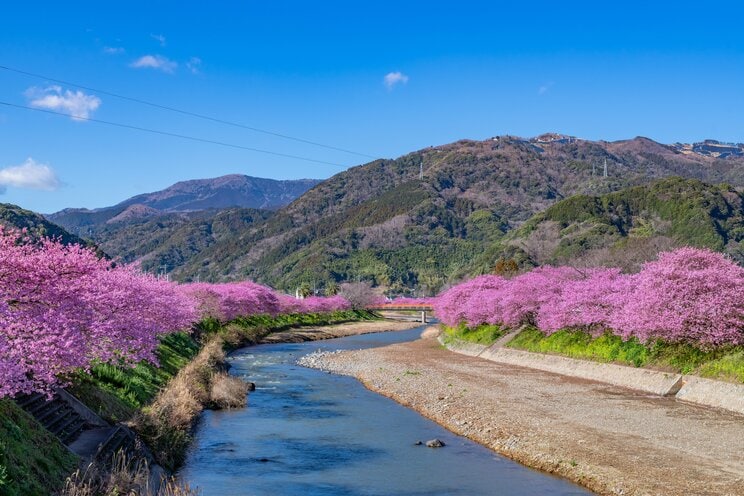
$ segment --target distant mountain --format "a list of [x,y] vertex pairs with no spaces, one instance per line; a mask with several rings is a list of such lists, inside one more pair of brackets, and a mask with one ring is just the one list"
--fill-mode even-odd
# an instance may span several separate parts
[[138,195],[111,207],[90,210],[77,208],[70,208],[46,216],[49,220],[62,226],[72,232],[85,236],[93,236],[95,231],[108,222],[126,222],[136,219],[151,218],[164,213],[186,212],[237,207],[260,209],[276,209],[286,205],[320,182],[312,179],[290,180],[278,180],[258,178],[242,175],[229,175],[211,179],[202,179],[179,182],[161,191]]
[[674,176],[744,187],[744,158],[732,155],[725,158],[686,153],[643,137],[614,142],[592,141],[551,134],[531,139],[502,136],[483,141],[466,140],[413,152],[394,160],[380,160],[349,169],[321,183],[267,219],[250,225],[226,239],[216,242],[172,271],[175,277],[221,280],[248,277],[288,290],[303,282],[320,285],[327,281],[366,279],[397,290],[416,287],[431,291],[476,269],[473,264],[499,243],[506,233],[522,225],[533,215],[572,195],[600,195]]
[[61,227],[48,221],[41,215],[12,204],[0,203],[0,225],[17,229],[25,229],[32,238],[48,237],[58,239],[65,244],[78,244],[84,246],[93,246],[91,242],[86,241],[75,235],[71,234]]

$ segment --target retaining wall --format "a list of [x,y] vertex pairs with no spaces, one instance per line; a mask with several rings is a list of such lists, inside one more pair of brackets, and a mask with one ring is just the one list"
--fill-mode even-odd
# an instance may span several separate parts
[[663,396],[673,396],[682,401],[725,409],[744,415],[744,385],[735,384],[692,376],[613,364],[603,363],[512,349],[496,345],[490,347],[456,339],[449,339],[446,343],[441,334],[438,340],[450,350],[462,354],[481,358],[498,363],[530,368],[572,377],[606,383],[626,388]]

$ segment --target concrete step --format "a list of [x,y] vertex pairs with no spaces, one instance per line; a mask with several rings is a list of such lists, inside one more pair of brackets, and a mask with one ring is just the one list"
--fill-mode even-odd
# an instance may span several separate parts
[[121,451],[128,454],[132,454],[136,444],[136,436],[133,431],[121,425],[117,425],[106,440],[101,444],[96,453],[95,458],[107,464],[117,452]]
[[73,441],[87,425],[87,420],[80,415],[58,394],[54,393],[51,398],[41,394],[28,395],[15,398],[17,404],[48,430],[60,439],[63,443],[68,444]]

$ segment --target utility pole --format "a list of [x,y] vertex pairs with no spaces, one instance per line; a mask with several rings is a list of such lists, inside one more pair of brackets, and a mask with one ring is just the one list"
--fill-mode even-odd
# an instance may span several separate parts
[[596,163],[592,162],[592,176],[595,176],[596,174]]
[[604,164],[604,177],[607,177],[608,175],[608,170],[607,161],[605,157]]
[[420,163],[420,168],[419,179],[422,180],[423,180],[423,162]]

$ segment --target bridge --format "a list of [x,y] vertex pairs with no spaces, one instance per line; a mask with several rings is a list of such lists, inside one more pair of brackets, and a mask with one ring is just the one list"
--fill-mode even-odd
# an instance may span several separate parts
[[427,323],[427,312],[432,313],[433,309],[432,305],[408,303],[393,303],[385,303],[373,306],[369,310],[378,311],[405,311],[420,312],[421,316],[420,321],[423,323]]

